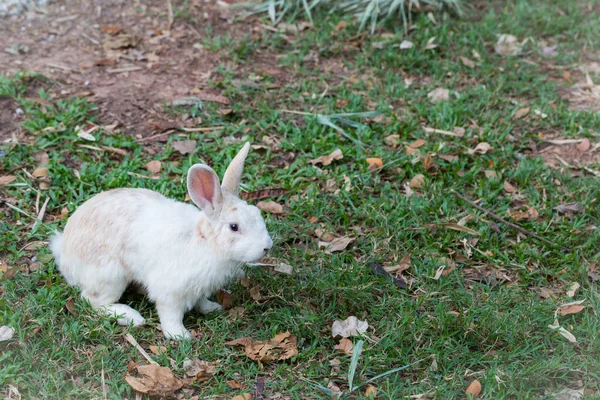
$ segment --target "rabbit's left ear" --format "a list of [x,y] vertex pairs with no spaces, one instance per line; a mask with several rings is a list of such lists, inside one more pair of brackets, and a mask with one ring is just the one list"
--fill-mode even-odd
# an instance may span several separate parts
[[187,177],[187,184],[188,192],[192,201],[208,215],[211,216],[218,215],[222,209],[223,199],[218,177],[212,169],[206,165],[200,164],[196,164],[189,169]]
[[249,151],[250,145],[248,141],[231,162],[226,171],[223,177],[223,181],[221,185],[222,190],[236,196],[239,194],[239,186],[241,178],[243,172],[244,162],[246,158]]

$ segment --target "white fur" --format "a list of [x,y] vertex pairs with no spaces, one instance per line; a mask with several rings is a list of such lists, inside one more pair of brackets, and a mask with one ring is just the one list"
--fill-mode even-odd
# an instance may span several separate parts
[[[207,213],[191,205],[171,200],[155,192],[143,189],[117,189],[98,194],[80,206],[68,221],[63,234],[59,233],[52,238],[51,247],[60,270],[67,282],[80,288],[82,296],[89,300],[94,308],[107,314],[121,316],[117,323],[140,325],[144,323],[142,316],[129,306],[116,303],[129,283],[136,282],[144,286],[150,299],[155,303],[165,338],[190,337],[182,322],[183,314],[194,307],[204,313],[220,310],[221,306],[206,299],[238,274],[243,264],[261,259],[273,244],[259,210],[217,186],[220,197],[213,197],[213,210]],[[199,194],[188,178],[188,186],[192,199],[198,199]],[[215,174],[209,167],[203,166],[194,170],[202,174]],[[239,232],[234,232],[230,227],[231,222],[239,225]],[[203,202],[212,200],[204,197]]]

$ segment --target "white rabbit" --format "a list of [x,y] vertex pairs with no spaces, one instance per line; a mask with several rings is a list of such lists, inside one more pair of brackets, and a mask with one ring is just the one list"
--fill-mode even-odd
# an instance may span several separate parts
[[68,283],[81,288],[81,295],[89,301],[93,308],[111,315],[119,315],[118,323],[122,325],[141,325],[146,321],[135,309],[117,302],[130,282],[135,282],[144,286],[150,299],[155,303],[165,338],[191,338],[182,321],[184,313],[194,307],[203,313],[220,310],[222,306],[207,299],[241,271],[242,264],[261,259],[273,245],[259,209],[238,198],[239,185],[244,163],[250,146],[247,142],[227,168],[221,185],[215,172],[207,165],[197,164],[188,169],[187,188],[191,199],[201,210],[191,205],[169,199],[156,192],[144,189],[116,189],[100,193],[81,205],[69,219],[63,233],[57,233],[51,240],[51,248],[60,271]]

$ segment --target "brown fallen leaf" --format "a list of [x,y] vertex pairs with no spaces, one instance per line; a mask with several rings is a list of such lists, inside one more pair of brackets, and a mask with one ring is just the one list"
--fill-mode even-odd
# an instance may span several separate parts
[[375,386],[369,384],[366,388],[365,391],[365,396],[368,397],[373,398],[376,396],[377,392]]
[[259,201],[255,206],[262,210],[273,214],[282,214],[283,212],[283,206],[273,201]]
[[448,89],[442,88],[437,88],[427,94],[428,99],[433,103],[450,100],[450,92]]
[[524,44],[519,42],[515,36],[508,34],[503,34],[499,36],[499,37],[497,42],[494,47],[495,52],[502,56],[515,56],[521,53],[523,45]]
[[187,376],[191,378],[197,382],[205,381],[209,379],[215,375],[217,368],[217,364],[201,360],[196,358],[191,360],[189,359],[184,360],[183,364],[183,368]]
[[323,156],[321,156],[315,159],[308,161],[313,165],[315,165],[320,163],[324,166],[330,165],[333,161],[342,159],[343,158],[343,154],[341,150],[339,149],[335,149],[331,154]]
[[159,346],[152,345],[150,346],[149,347],[150,351],[155,355],[160,355],[161,353],[165,353],[167,350],[167,348],[163,346],[157,347]]
[[473,397],[471,398],[476,398],[480,395],[482,388],[481,383],[477,380],[473,380],[469,386],[468,387],[466,391],[467,396],[471,395]]
[[522,118],[529,114],[530,110],[530,108],[526,107],[524,108],[520,108],[515,114],[513,118],[515,120],[521,119]]
[[408,146],[414,149],[416,149],[421,147],[426,144],[426,140],[422,139],[417,139]]
[[352,355],[353,353],[353,342],[346,338],[342,338],[339,342],[335,347],[335,350],[337,350],[347,355]]
[[516,187],[515,187],[507,181],[505,181],[504,184],[504,189],[506,192],[511,194],[516,192],[517,191]]
[[162,367],[156,364],[145,365],[137,366],[136,370],[139,376],[135,377],[129,374],[125,378],[127,382],[135,391],[153,396],[174,397],[174,393],[188,383],[187,380],[179,380],[168,367]]
[[216,298],[219,304],[221,304],[224,309],[228,309],[232,307],[233,303],[232,297],[230,293],[224,289],[220,289],[216,294]]
[[232,400],[253,400],[253,398],[252,394],[249,393],[245,393],[241,395],[237,395],[232,398]]
[[413,189],[417,189],[423,187],[425,184],[425,178],[423,174],[417,174],[410,180],[409,185],[409,187]]
[[493,148],[486,142],[481,142],[473,149],[468,149],[467,152],[469,155],[480,154],[485,154]]
[[229,105],[231,103],[229,99],[223,95],[206,93],[204,92],[200,92],[198,93],[194,93],[195,97],[203,101],[215,102],[220,103],[225,105]]
[[32,172],[32,176],[36,178],[40,178],[48,176],[49,172],[49,169],[45,167],[38,167]]
[[475,62],[467,57],[461,56],[458,58],[461,60],[462,64],[470,68],[475,68]]
[[242,316],[245,311],[245,308],[243,307],[234,307],[229,310],[229,315],[233,317],[234,318],[238,318]]
[[65,308],[67,309],[69,313],[75,316],[79,315],[78,314],[76,307],[75,300],[72,298],[74,297],[69,297],[66,302],[65,304]]
[[395,148],[398,146],[398,143],[400,136],[401,135],[396,134],[390,135],[384,138],[384,144],[390,147]]
[[290,331],[278,334],[272,339],[266,342],[260,341],[255,341],[250,338],[245,337],[224,343],[231,346],[240,345],[245,346],[245,353],[248,358],[257,361],[266,362],[286,360],[295,356],[298,354],[297,343],[296,336],[292,335],[291,335]]
[[112,36],[114,36],[120,33],[123,33],[124,31],[125,30],[121,27],[114,25],[109,25],[107,26],[103,26],[102,25],[101,30],[108,34]]
[[577,146],[577,149],[581,152],[585,152],[589,150],[591,146],[589,139],[585,138],[587,139],[583,139]]
[[380,158],[367,158],[366,160],[367,164],[371,167],[373,165],[376,167],[374,168],[379,168],[383,167],[383,160]]
[[16,176],[11,175],[7,175],[5,176],[0,176],[0,186],[8,184],[16,180]]
[[427,154],[421,161],[423,168],[426,171],[428,171],[435,167],[437,165],[433,160],[431,154]]
[[191,154],[194,153],[196,148],[197,142],[196,140],[184,140],[182,141],[174,141],[173,144],[173,148],[183,155],[187,154]]
[[240,390],[245,389],[246,385],[236,380],[230,380],[225,382],[225,384],[231,388],[234,389]]
[[529,207],[528,209],[523,211],[513,210],[509,211],[509,215],[513,220],[517,221],[524,220],[528,220],[532,221],[538,219],[539,215],[538,211],[533,207]]
[[161,168],[162,165],[160,161],[156,160],[153,160],[146,164],[146,170],[153,174],[156,174],[160,172]]
[[272,197],[280,197],[285,195],[289,193],[289,191],[285,189],[266,189],[253,192],[244,192],[240,194],[240,197],[246,201],[250,201],[261,200]]
[[383,269],[387,272],[391,274],[398,275],[407,270],[410,268],[411,257],[410,254],[406,254],[400,261],[399,264],[398,264],[391,266],[384,266]]
[[573,213],[580,213],[584,211],[584,207],[580,204],[575,202],[573,203],[561,204],[555,207],[554,210],[555,210],[562,214]]
[[561,316],[562,316],[579,313],[581,311],[586,308],[585,306],[578,304],[570,304],[572,305],[567,305],[559,307],[559,312]]
[[566,292],[567,297],[574,297],[580,287],[580,284],[576,282],[573,282],[569,287],[567,290],[567,294]]
[[263,296],[261,295],[259,286],[258,285],[253,287],[250,290],[250,294],[252,298],[256,301],[261,301],[263,298]]
[[319,241],[319,247],[325,247],[326,253],[331,253],[338,252],[342,251],[347,248],[349,244],[353,242],[356,238],[344,237],[337,237],[329,242]]

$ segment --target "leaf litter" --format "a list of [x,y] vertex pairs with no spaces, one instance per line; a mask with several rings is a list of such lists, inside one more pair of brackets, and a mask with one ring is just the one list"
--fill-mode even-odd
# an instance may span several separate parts
[[359,336],[363,334],[368,330],[369,324],[365,321],[359,320],[356,316],[351,316],[344,320],[337,320],[333,322],[332,329],[332,337],[340,336],[343,338],[347,338],[353,336]]
[[225,343],[225,345],[234,346],[241,345],[245,347],[245,353],[247,357],[255,361],[264,362],[283,361],[298,355],[297,341],[296,336],[287,331],[276,335],[269,341],[256,341],[248,337],[239,338]]
[[321,156],[315,159],[310,160],[309,162],[314,165],[321,163],[324,166],[330,165],[333,161],[343,159],[343,154],[341,150],[340,149],[336,149],[331,153],[329,155]]

